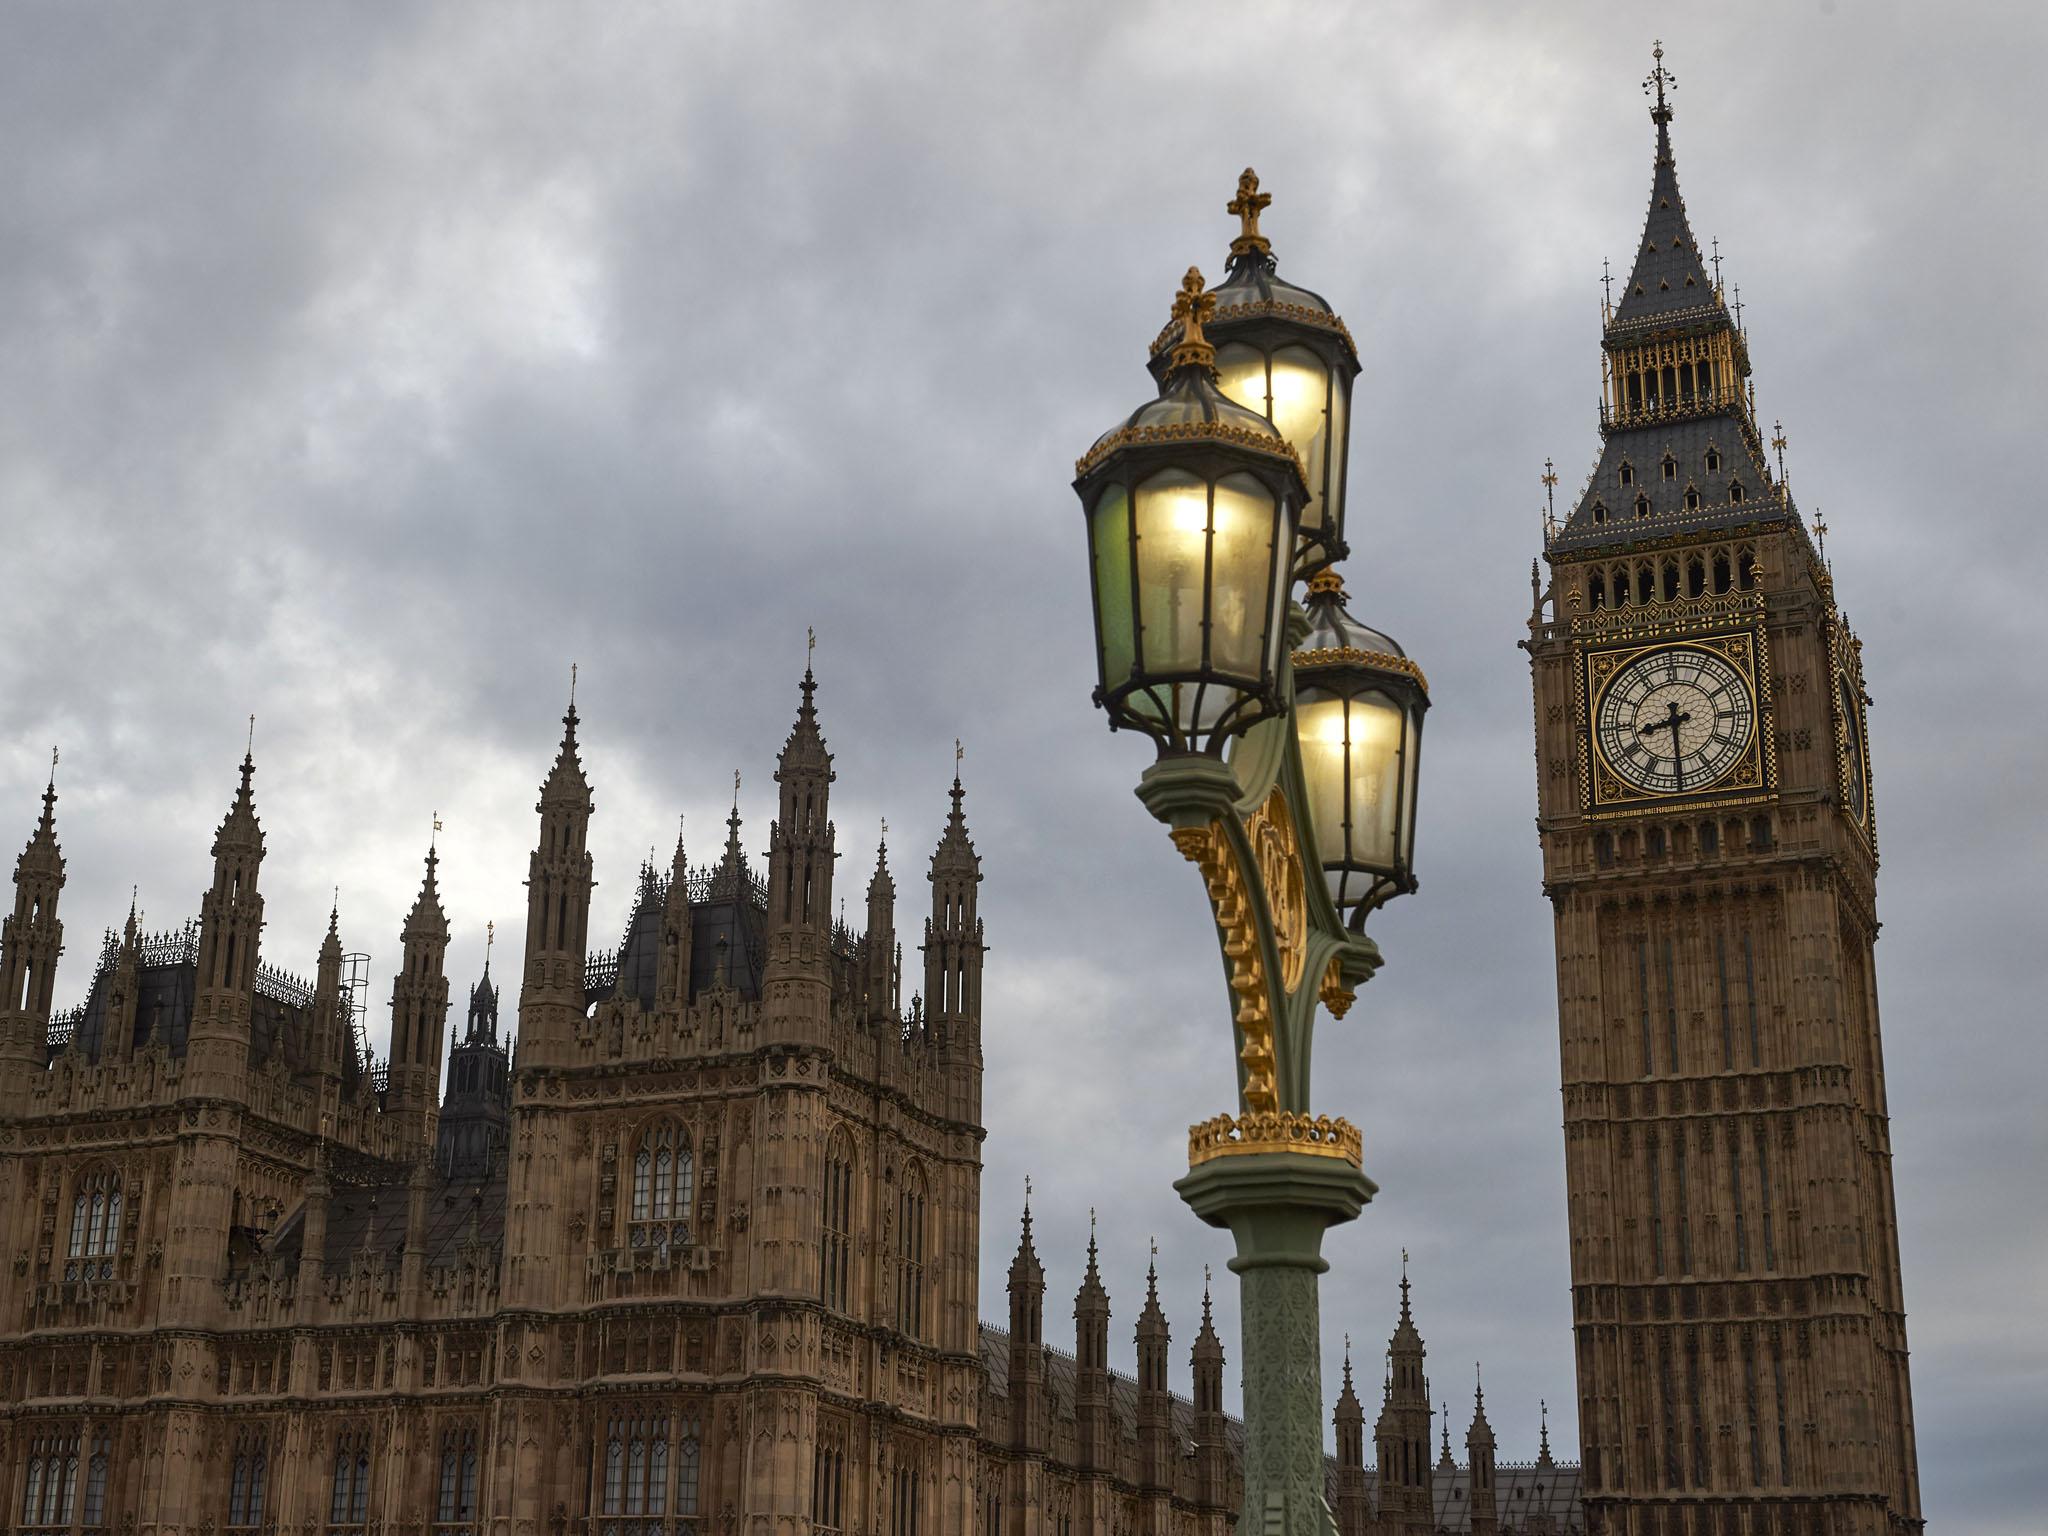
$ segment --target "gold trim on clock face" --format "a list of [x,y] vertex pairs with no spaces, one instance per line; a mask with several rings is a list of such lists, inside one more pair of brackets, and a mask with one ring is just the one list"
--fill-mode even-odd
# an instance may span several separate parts
[[1593,711],[1593,738],[1604,766],[1628,788],[1647,796],[1676,796],[1712,790],[1745,758],[1757,733],[1757,701],[1744,674],[1718,651],[1685,644],[1644,651],[1614,669],[1600,690]]
[[1861,714],[1857,692],[1847,677],[1838,675],[1836,680],[1838,693],[1837,705],[1841,715],[1841,759],[1847,807],[1854,820],[1861,824],[1867,823],[1869,807],[1868,769]]

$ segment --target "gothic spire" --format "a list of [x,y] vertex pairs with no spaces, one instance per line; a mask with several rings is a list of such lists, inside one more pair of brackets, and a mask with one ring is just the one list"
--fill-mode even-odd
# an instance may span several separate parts
[[1540,1445],[1537,1466],[1547,1468],[1553,1465],[1547,1426],[1547,1401],[1539,1399],[1540,1425]]
[[232,852],[253,851],[260,856],[262,849],[262,835],[253,800],[253,742],[240,765],[238,786],[235,797],[218,830],[212,851],[214,858],[220,859]]
[[54,781],[59,752],[53,746],[49,779],[41,798],[42,808],[38,821],[17,863],[17,884],[23,875],[33,871],[62,879],[63,861],[54,826],[54,809],[57,799]]
[[1652,188],[1642,239],[1613,324],[1620,325],[1719,302],[1690,227],[1677,183],[1669,126],[1673,116],[1667,92],[1676,80],[1662,64],[1663,52],[1660,41],[1653,51],[1655,66],[1643,85],[1655,97],[1649,114],[1657,128]]
[[575,705],[575,669],[572,665],[572,684],[568,704],[562,719],[564,730],[557,754],[547,778],[541,788],[541,803],[536,809],[545,809],[551,804],[566,804],[578,807],[586,813],[591,809],[589,785],[581,762],[576,732],[580,718]]

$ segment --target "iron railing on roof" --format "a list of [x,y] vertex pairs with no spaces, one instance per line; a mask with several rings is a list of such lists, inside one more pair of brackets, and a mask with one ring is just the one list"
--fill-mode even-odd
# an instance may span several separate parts
[[86,1004],[81,1004],[53,1015],[49,1022],[46,1036],[48,1044],[51,1048],[61,1049],[68,1045],[86,1013]]

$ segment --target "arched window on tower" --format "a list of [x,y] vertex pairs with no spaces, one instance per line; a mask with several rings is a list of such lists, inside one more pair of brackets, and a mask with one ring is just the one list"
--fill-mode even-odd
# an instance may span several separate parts
[[367,1434],[358,1431],[343,1433],[337,1440],[330,1487],[328,1536],[355,1536],[363,1530],[368,1517],[370,1470],[369,1443]]
[[122,1247],[123,1198],[119,1175],[110,1169],[102,1168],[86,1173],[75,1187],[66,1273],[66,1280],[111,1279],[114,1261]]
[[855,1157],[850,1139],[843,1128],[837,1128],[828,1136],[821,1206],[821,1299],[827,1308],[837,1311],[848,1311],[850,1294]]
[[1639,494],[1635,501],[1635,513],[1638,518],[1648,518],[1651,514],[1651,503],[1646,494]]
[[1675,481],[1677,477],[1677,460],[1667,452],[1661,462],[1663,480]]
[[914,1167],[904,1169],[898,1200],[897,1253],[897,1328],[913,1338],[922,1337],[924,1314],[927,1190],[923,1173]]
[[1654,568],[1647,562],[1642,562],[1637,569],[1637,579],[1636,602],[1641,605],[1647,605],[1655,601],[1656,581]]
[[1696,511],[1700,508],[1702,499],[1699,491],[1696,486],[1688,485],[1685,490],[1683,499],[1686,510],[1691,511]]
[[1729,488],[1729,499],[1731,503],[1740,503],[1744,500],[1745,494],[1744,488],[1739,481],[1731,481]]
[[1624,459],[1619,468],[1619,484],[1624,487],[1632,486],[1635,482],[1635,476],[1632,464]]
[[1705,466],[1708,473],[1718,473],[1721,467],[1722,459],[1717,448],[1710,446],[1705,456]]
[[1680,589],[1680,571],[1676,559],[1667,559],[1662,564],[1660,572],[1662,596],[1665,601],[1673,601],[1678,598]]
[[244,1429],[237,1437],[231,1467],[227,1528],[231,1530],[259,1529],[263,1525],[267,1486],[267,1431],[260,1429]]
[[1606,605],[1606,583],[1604,577],[1597,571],[1589,576],[1589,602],[1593,609],[1603,609]]
[[1607,510],[1604,503],[1596,500],[1593,504],[1591,509],[1593,522],[1597,525],[1605,524],[1607,516]]
[[[24,1473],[20,1525],[27,1531],[70,1531],[75,1510],[79,1477],[80,1438],[75,1432],[38,1436],[29,1443],[29,1458]],[[96,1461],[103,1459],[105,1444],[104,1438],[96,1444]]]
[[[666,1416],[623,1413],[610,1419],[601,1451],[600,1512],[607,1516],[665,1515],[669,1513],[671,1457],[670,1424]],[[605,1525],[595,1530],[639,1533],[641,1526],[631,1524],[625,1526]],[[678,1496],[678,1511],[694,1513],[694,1487],[687,1508]],[[686,1427],[692,1444],[696,1431],[693,1424]]]
[[1756,568],[1754,551],[1746,548],[1739,552],[1737,566],[1737,584],[1740,590],[1750,590],[1755,586]]
[[692,1154],[685,1133],[673,1120],[661,1119],[643,1131],[634,1155],[630,1212],[630,1243],[634,1248],[659,1249],[689,1244],[694,1178]]
[[1718,595],[1727,593],[1732,587],[1731,567],[1727,551],[1716,551],[1713,564],[1713,590]]
[[458,1428],[451,1428],[444,1433],[436,1510],[436,1536],[467,1536],[476,1517],[479,1466],[474,1426],[465,1425]]
[[1686,584],[1687,596],[1695,598],[1704,595],[1706,584],[1706,574],[1704,561],[1700,556],[1694,555],[1688,560]]

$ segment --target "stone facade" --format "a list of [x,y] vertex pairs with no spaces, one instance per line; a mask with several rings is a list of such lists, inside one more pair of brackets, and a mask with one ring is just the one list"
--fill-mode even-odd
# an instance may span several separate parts
[[1677,185],[1662,68],[1657,71],[1652,200],[1634,270],[1606,322],[1602,455],[1580,500],[1547,540],[1550,587],[1538,590],[1530,634],[1544,883],[1554,913],[1584,1501],[1592,1532],[1652,1536],[1827,1532],[1895,1536],[1921,1524],[1874,961],[1877,851],[1859,644],[1837,605],[1831,572],[1783,482],[1783,432],[1774,430],[1775,475],[1755,415],[1747,338],[1691,232]]
[[834,919],[833,771],[806,674],[798,716],[780,758],[765,880],[744,855],[736,808],[716,862],[641,869],[620,947],[590,953],[592,799],[572,709],[538,804],[514,1042],[488,963],[450,1040],[449,925],[432,849],[400,939],[388,1061],[373,1060],[366,1035],[368,958],[345,949],[335,912],[307,982],[261,959],[263,838],[246,758],[195,921],[170,934],[108,933],[79,1008],[52,1015],[64,877],[52,788],[21,860],[0,950],[0,1532],[295,1532],[623,1536],[840,1531],[876,1536],[1221,1536],[1236,1518],[1238,1431],[1223,1409],[1223,1349],[1205,1313],[1193,1343],[1194,1400],[1168,1393],[1170,1330],[1153,1289],[1137,1317],[1138,1379],[1108,1369],[1110,1299],[1091,1244],[1069,1355],[1043,1332],[1045,1281],[1026,1222],[1010,1281],[1008,1329],[983,1324],[979,1304],[982,1041],[980,874],[958,781],[928,871],[921,991],[904,1004],[894,875],[879,849],[859,933]]

